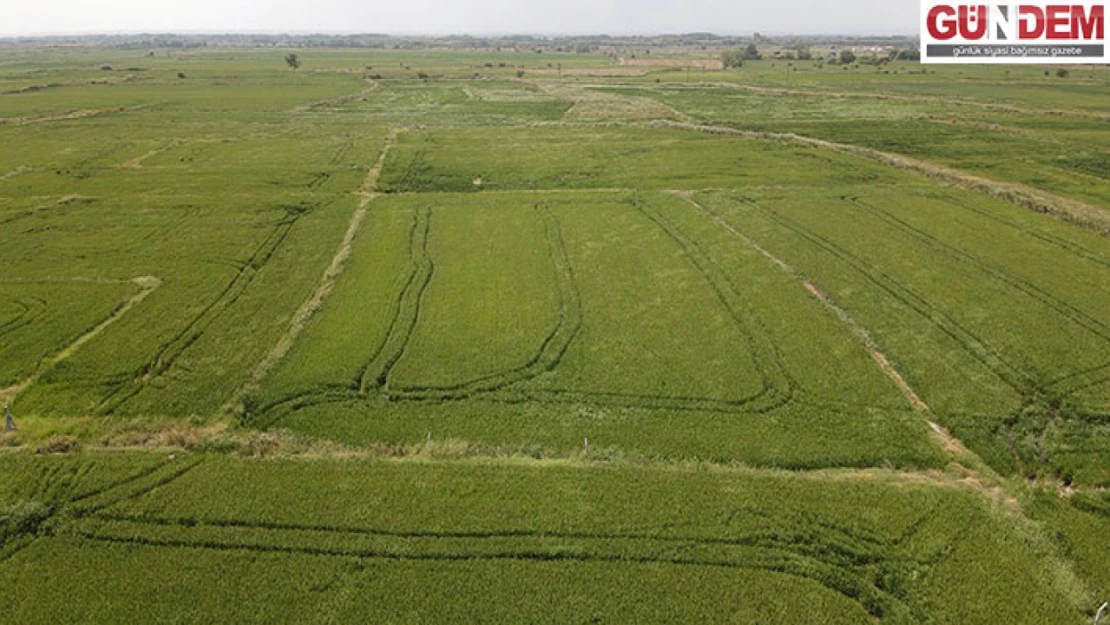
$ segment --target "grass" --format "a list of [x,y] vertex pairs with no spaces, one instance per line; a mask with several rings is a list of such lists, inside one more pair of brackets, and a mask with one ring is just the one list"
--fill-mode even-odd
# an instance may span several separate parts
[[[50,527],[49,532],[7,558],[0,570],[5,585],[29,589],[8,605],[26,623],[69,612],[90,622],[170,617],[189,622],[210,618],[301,620],[306,601],[320,621],[371,617],[478,620],[527,618],[556,623],[574,613],[546,589],[553,584],[584,599],[572,608],[605,620],[763,618],[778,622],[810,609],[835,622],[985,622],[1003,612],[1011,622],[1083,622],[1077,611],[1060,612],[1069,601],[1035,564],[1042,556],[1010,521],[969,492],[938,484],[808,477],[777,473],[690,467],[614,467],[553,464],[291,460],[265,462],[196,456],[137,463],[131,480],[110,482],[108,487],[52,491],[53,512],[35,528]],[[57,462],[55,473],[85,473],[105,482],[122,460],[112,454],[96,460]],[[59,605],[57,558],[75,558],[64,583],[76,589]],[[242,582],[230,593],[210,593],[213,569]],[[3,462],[8,473],[24,476],[34,459],[9,455]],[[1002,578],[980,575],[984,560],[1009,572]],[[589,585],[602,578],[619,580],[600,595]],[[427,584],[441,601],[431,601],[415,590]],[[181,600],[193,595],[205,598],[181,610]],[[172,579],[177,591],[158,594]],[[105,566],[122,574],[104,577]],[[331,506],[341,496],[349,505]]]
[[612,66],[607,55],[485,50],[300,49],[301,70],[285,68],[282,49],[216,47],[182,50],[0,48],[0,391],[21,428],[0,437],[0,606],[18,622],[576,622],[1081,623],[1092,616],[1104,584],[1105,487],[1110,484],[1109,242],[1100,228],[1107,206],[1106,71],[1092,68],[1060,80],[1029,67],[836,66],[767,60],[720,73]]

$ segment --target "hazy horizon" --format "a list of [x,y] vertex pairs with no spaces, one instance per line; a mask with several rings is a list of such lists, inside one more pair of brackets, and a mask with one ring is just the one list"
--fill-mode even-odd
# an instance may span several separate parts
[[161,34],[384,34],[400,36],[506,36],[515,35],[560,36],[610,35],[615,36],[655,35],[703,32],[726,36],[760,33],[778,35],[917,35],[918,3],[913,0],[850,0],[835,4],[813,0],[753,0],[727,1],[627,0],[548,0],[524,5],[504,0],[477,0],[466,5],[438,0],[414,0],[404,3],[358,3],[347,0],[319,0],[311,5],[285,0],[264,3],[253,0],[196,0],[190,3],[132,0],[113,0],[91,7],[82,0],[57,0],[35,4],[22,2],[5,10],[0,37]]

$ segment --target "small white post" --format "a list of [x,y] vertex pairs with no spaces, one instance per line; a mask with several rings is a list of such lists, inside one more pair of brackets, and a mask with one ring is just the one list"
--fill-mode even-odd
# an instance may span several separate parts
[[584,455],[588,455],[589,444],[588,441],[588,437],[584,437]]
[[1110,606],[1110,602],[1104,602],[1097,612],[1095,620],[1095,625],[1099,625],[1101,619],[1103,615],[1107,610]]

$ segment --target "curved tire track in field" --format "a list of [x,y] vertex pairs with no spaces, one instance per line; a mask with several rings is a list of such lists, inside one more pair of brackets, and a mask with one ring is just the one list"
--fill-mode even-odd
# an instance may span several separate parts
[[284,553],[323,557],[349,557],[404,561],[459,561],[602,562],[724,568],[782,574],[812,581],[855,602],[876,619],[889,618],[901,624],[918,621],[901,596],[883,588],[868,571],[879,565],[895,563],[923,571],[949,556],[945,547],[923,556],[912,556],[902,545],[905,537],[882,538],[820,519],[793,520],[788,528],[767,527],[729,536],[670,535],[641,532],[549,532],[526,529],[499,531],[407,531],[351,526],[248,521],[232,519],[186,519],[103,513],[73,520],[68,530],[82,539],[124,545],[265,553]]
[[881,369],[896,385],[913,408],[925,417],[926,422],[943,448],[952,456],[971,455],[970,451],[961,442],[935,421],[931,409],[899,371],[894,367],[868,330],[856,321],[846,310],[841,307],[822,289],[807,278],[797,269],[775,255],[752,239],[735,228],[718,213],[700,204],[687,193],[679,195],[697,209],[707,215],[722,228],[768,259],[781,269],[800,281],[809,293],[836,315],[860,341]]
[[435,400],[464,399],[477,394],[500,390],[517,383],[534,378],[556,368],[581,328],[582,318],[581,302],[574,275],[558,220],[546,205],[539,203],[534,206],[544,223],[544,233],[559,300],[558,321],[541,342],[539,349],[521,366],[454,385],[389,387],[385,390],[388,397],[399,399]]
[[19,299],[14,302],[16,306],[22,309],[22,312],[0,324],[0,336],[10,333],[31,323],[45,311],[47,305],[45,301],[40,298],[34,297],[24,299]]
[[977,360],[1020,396],[1025,391],[1036,386],[1035,378],[1027,372],[1008,362],[988,344],[917,293],[902,284],[879,268],[785,216],[749,200],[742,200],[755,208],[782,227],[794,233],[835,258],[843,262],[897,301],[916,313],[950,337],[968,353]]
[[[271,427],[289,414],[309,407],[338,403],[360,403],[375,393],[392,401],[438,402],[470,399],[505,404],[538,403],[542,404],[585,403],[627,408],[658,409],[737,414],[763,414],[792,402],[797,384],[788,374],[775,346],[761,345],[746,324],[739,329],[752,346],[752,356],[764,379],[762,389],[748,397],[728,401],[714,398],[548,389],[521,389],[514,386],[555,368],[578,333],[581,323],[581,304],[576,282],[557,219],[543,203],[535,205],[545,222],[545,231],[560,297],[560,320],[545,338],[536,354],[521,367],[457,385],[438,387],[390,387],[385,365],[400,359],[418,316],[417,302],[426,287],[422,256],[426,251],[427,225],[416,215],[410,230],[410,253],[413,267],[395,304],[389,332],[375,350],[357,385],[322,385],[304,392],[282,397],[262,407],[253,423],[257,427]],[[724,304],[736,324],[744,324],[744,317],[727,301],[738,298],[728,278],[710,272],[707,258],[699,249],[683,247],[695,266]],[[689,241],[660,222],[652,221],[681,246]],[[766,374],[768,366],[761,359],[773,359],[774,374]]]
[[412,270],[399,299],[386,337],[364,370],[359,381],[359,392],[363,394],[386,388],[389,375],[406,350],[419,319],[425,292],[434,274],[435,267],[428,250],[432,211],[431,207],[422,207],[416,211],[410,235],[410,258]]
[[[872,205],[857,198],[842,198],[877,216],[896,229],[921,242],[933,250],[955,260],[977,268],[989,277],[1017,290],[1054,311],[1065,319],[1091,333],[1110,344],[1110,326],[1101,320],[1093,317],[1042,289],[1036,285],[980,258],[955,247],[895,216],[891,212]],[[1079,380],[1078,384],[1084,384],[1091,374],[1099,373],[1110,367],[1110,362],[1104,364],[1063,375],[1037,386],[1032,392],[1044,392],[1067,381]],[[1069,388],[1059,389],[1056,393],[1070,394]]]
[[294,226],[307,211],[291,212],[277,224],[267,237],[256,247],[251,256],[241,267],[215,298],[210,302],[182,329],[170,339],[159,346],[153,355],[142,366],[139,373],[134,380],[119,385],[102,400],[96,412],[103,415],[110,415],[143,390],[150,379],[160,377],[167,373],[183,353],[204,334],[208,327],[238,300],[288,237]]
[[758,332],[749,324],[757,322],[757,316],[747,310],[728,273],[701,248],[696,241],[678,230],[674,223],[668,221],[657,211],[648,207],[645,203],[633,200],[632,204],[636,209],[665,233],[682,251],[693,267],[707,282],[718,301],[728,312],[734,324],[744,337],[749,349],[753,366],[761,374],[763,390],[753,401],[768,395],[775,407],[789,403],[798,389],[797,381],[791,375],[777,346],[765,333]]

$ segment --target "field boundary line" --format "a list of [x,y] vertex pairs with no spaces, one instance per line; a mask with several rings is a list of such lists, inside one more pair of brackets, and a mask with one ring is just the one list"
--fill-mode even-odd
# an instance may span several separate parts
[[108,114],[133,112],[153,107],[153,103],[127,107],[121,107],[105,109],[84,109],[44,115],[39,116],[0,118],[0,126],[7,125],[19,126],[34,123],[79,119]]
[[860,156],[894,168],[917,174],[949,186],[982,193],[1034,212],[1048,215],[1066,222],[1110,237],[1110,212],[1076,200],[1066,198],[1019,183],[998,181],[978,176],[949,167],[897,154],[855,145],[839,143],[796,134],[741,130],[727,127],[658,120],[650,123],[655,126],[683,129],[712,134],[731,135],[753,139],[771,140]]
[[299,111],[309,111],[315,109],[344,104],[348,102],[363,101],[371,94],[379,90],[380,86],[380,82],[367,78],[363,78],[363,82],[367,85],[362,90],[356,93],[316,101],[296,107],[294,110]]
[[146,152],[138,156],[116,164],[114,167],[117,169],[138,169],[142,167],[142,162],[147,159],[162,153],[180,145],[185,142],[175,139],[162,146]]
[[58,363],[70,357],[81,347],[98,336],[130,310],[144,300],[162,284],[161,280],[154,276],[139,276],[130,281],[140,287],[140,291],[126,300],[112,311],[108,317],[53,355],[42,360],[32,375],[24,380],[6,389],[0,390],[0,403],[10,402],[22,392]]
[[21,174],[26,173],[33,171],[33,168],[25,165],[21,165],[3,174],[0,174],[0,180],[5,180],[17,176]]
[[345,270],[347,262],[351,254],[354,240],[360,231],[371,203],[379,195],[376,190],[381,171],[390,148],[396,143],[399,129],[393,129],[387,137],[378,157],[367,173],[362,184],[356,194],[362,198],[352,215],[339,246],[314,291],[302,304],[294,314],[285,332],[274,346],[255,367],[248,382],[233,394],[231,398],[225,405],[225,410],[232,409],[249,393],[257,390],[261,383],[290,351],[310,320],[323,306],[338,280]]

